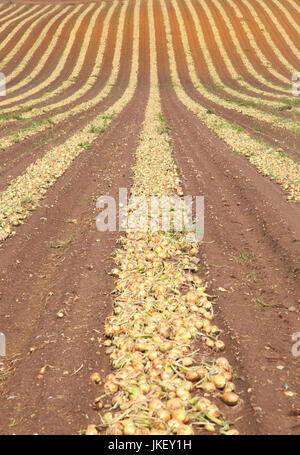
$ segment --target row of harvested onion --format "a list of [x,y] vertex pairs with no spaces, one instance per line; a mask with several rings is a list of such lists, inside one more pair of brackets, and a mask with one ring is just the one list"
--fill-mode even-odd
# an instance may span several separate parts
[[[122,241],[123,247],[116,252],[116,261],[119,266],[112,271],[118,277],[112,315],[106,319],[105,334],[107,338],[105,342],[113,370],[103,381],[99,373],[94,371],[90,379],[100,385],[104,382],[104,393],[95,399],[94,406],[100,417],[100,423],[87,426],[86,434],[141,435],[156,435],[165,434],[191,435],[202,428],[210,432],[220,431],[225,434],[238,434],[237,430],[231,429],[215,402],[219,398],[229,405],[236,405],[239,399],[232,381],[232,369],[227,359],[218,353],[212,361],[212,352],[224,351],[225,345],[219,338],[220,329],[213,323],[213,305],[208,299],[203,282],[195,273],[197,269],[195,258],[198,251],[196,243],[189,242],[184,232],[167,232],[151,230],[137,231],[128,229]],[[151,75],[150,94],[138,151],[132,195],[149,197],[156,195],[182,195],[178,174],[172,155],[168,131],[162,116],[157,77],[155,38],[152,5],[149,1],[150,59]],[[193,343],[198,339],[203,339],[204,347],[197,349]]]

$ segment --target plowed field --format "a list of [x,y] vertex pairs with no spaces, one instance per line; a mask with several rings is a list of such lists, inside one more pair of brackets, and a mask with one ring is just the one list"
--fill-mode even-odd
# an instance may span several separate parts
[[[0,98],[0,332],[5,336],[6,352],[0,359],[0,434],[179,434],[300,434],[300,96],[293,96],[293,75],[300,71],[300,2],[293,0],[102,0],[98,1],[27,1],[0,2],[0,71],[5,78],[6,91]],[[98,231],[96,223],[98,197],[110,196],[118,202],[120,188],[126,188],[131,196],[156,197],[204,197],[204,236],[187,242],[186,231],[140,229]]]

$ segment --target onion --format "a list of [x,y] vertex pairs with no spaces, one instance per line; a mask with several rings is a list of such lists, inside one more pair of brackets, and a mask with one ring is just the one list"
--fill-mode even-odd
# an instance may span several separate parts
[[217,406],[213,404],[211,404],[207,409],[207,410],[206,414],[210,417],[216,418],[220,417],[221,414]]
[[181,422],[183,422],[185,423],[189,421],[189,416],[186,411],[182,408],[181,408],[174,410],[172,413],[172,419],[175,419]]
[[141,427],[137,429],[135,433],[135,435],[148,435],[150,434],[150,430],[148,428],[144,427]]
[[236,405],[239,399],[238,395],[236,393],[232,392],[224,392],[222,397],[224,402],[229,405],[232,406]]
[[118,383],[119,387],[124,389],[125,388],[126,388],[128,384],[128,380],[122,379],[118,381]]
[[151,410],[155,410],[161,408],[163,405],[162,401],[158,399],[154,399],[149,402],[148,407]]
[[208,375],[208,370],[204,367],[200,367],[197,369],[197,373],[198,372],[201,379],[202,379]]
[[208,424],[205,424],[204,429],[209,432],[213,432],[215,431],[215,427],[214,424],[210,423],[206,423]]
[[168,410],[163,408],[158,408],[160,409],[155,410],[154,415],[165,422],[167,422],[171,419],[171,415],[169,411]]
[[190,357],[185,357],[187,358],[183,358],[182,361],[182,365],[185,366],[189,366],[193,364],[194,363],[192,358]]
[[212,326],[208,325],[208,326],[204,328],[204,332],[208,335],[212,332]]
[[147,378],[148,379],[146,374],[144,373],[142,374],[140,374],[138,380],[139,378],[139,382],[141,383],[143,383],[147,382]]
[[204,391],[210,393],[214,392],[216,389],[216,387],[214,383],[209,381],[206,382],[200,385],[200,388]]
[[106,424],[109,424],[113,422],[113,416],[111,412],[108,412],[103,415],[103,419]]
[[183,346],[182,349],[182,354],[185,355],[189,354],[190,350],[191,349],[187,346]]
[[99,374],[100,373],[95,372],[91,374],[90,379],[91,381],[96,383],[97,384],[101,382],[101,378]]
[[175,386],[180,386],[183,382],[184,381],[180,378],[179,377],[175,377],[172,382]]
[[205,343],[207,347],[211,348],[215,347],[215,342],[212,340],[208,338],[206,338]]
[[176,398],[176,392],[171,390],[171,391],[168,392],[168,398],[171,399]]
[[149,351],[148,354],[149,361],[150,360],[152,361],[158,357],[158,353],[155,351]]
[[171,372],[165,371],[164,370],[161,374],[161,377],[163,381],[168,380],[173,376]]
[[191,426],[185,425],[179,425],[181,426],[177,428],[177,434],[180,435],[186,435],[186,436],[190,435],[194,435],[194,432]]
[[110,428],[110,434],[115,435],[121,435],[125,434],[123,432],[123,427],[120,423],[117,423],[113,424]]
[[152,397],[155,398],[159,398],[161,397],[163,393],[161,388],[159,387],[158,386],[156,390],[152,395]]
[[163,353],[164,353],[172,349],[173,345],[171,342],[164,342],[166,343],[162,343],[159,347],[159,350]]
[[171,429],[172,432],[175,433],[177,432],[177,430],[180,426],[181,425],[179,421],[175,419],[172,419],[168,421],[168,428]]
[[215,376],[214,374],[213,380],[215,385],[218,389],[222,389],[224,388],[226,384],[226,380],[224,376],[220,374],[216,374]]
[[183,387],[178,387],[176,390],[176,396],[185,401],[189,399],[190,398],[190,394],[188,390],[187,390]]
[[164,365],[164,364],[161,359],[157,358],[158,359],[154,359],[152,363],[153,366],[158,369],[163,369]]
[[200,375],[198,371],[199,370],[191,370],[193,371],[188,371],[186,374],[186,379],[190,381],[194,381],[199,379]]
[[181,339],[182,341],[189,340],[193,337],[192,336],[189,330],[184,329],[186,328],[180,327],[182,328],[177,329],[175,334],[175,338],[177,339]]
[[178,409],[182,407],[182,401],[178,398],[172,398],[174,399],[169,399],[167,402],[166,407],[171,410],[174,410]]
[[153,336],[153,342],[158,344],[162,343],[163,340],[162,339],[160,336]]
[[172,321],[172,325],[175,327],[181,327],[183,324],[183,320],[181,318],[177,318]]
[[207,409],[211,404],[211,402],[205,398],[200,398],[197,402],[195,406],[196,410],[199,411],[206,413]]
[[119,394],[114,396],[113,396],[111,400],[113,406],[118,405],[123,401],[120,395]]
[[229,371],[224,371],[223,374],[226,380],[226,381],[230,381],[232,378],[232,373]]
[[195,313],[198,312],[198,308],[199,309],[197,305],[194,304],[190,306],[190,311],[195,312]]
[[149,371],[149,375],[151,379],[157,379],[159,377],[160,373],[157,369],[151,368]]
[[[217,334],[220,330],[214,323],[213,307],[206,292],[206,286],[192,272],[197,269],[193,267],[191,256],[197,253],[197,245],[184,242],[182,235],[171,239],[163,233],[146,231],[137,233],[132,231],[122,241],[125,249],[117,251],[119,271],[113,313],[105,322],[105,332],[112,348],[106,351],[115,370],[114,374],[108,376],[104,382],[105,391],[111,393],[110,402],[105,408],[111,406],[112,413],[106,413],[103,421],[114,434],[137,435],[149,434],[164,435],[168,434],[193,435],[193,421],[206,414],[212,422],[207,423],[207,430],[215,432],[217,427],[211,423],[220,416],[220,410],[208,399],[191,396],[195,387],[203,389],[199,394],[209,397],[208,393],[218,392],[218,396],[233,392],[227,384],[231,377],[231,370],[228,362],[220,357],[219,363],[204,367],[205,361],[197,367],[192,357],[194,353],[191,341],[201,334],[203,344],[220,351],[225,348],[224,343],[208,334]],[[103,403],[100,398],[95,400],[96,409],[103,408]],[[137,185],[138,191],[144,192],[142,176]],[[161,189],[160,179],[155,179],[153,185],[158,186],[156,195]],[[169,261],[177,255],[178,261]],[[165,184],[173,191],[173,185]]]
[[228,382],[225,387],[224,391],[227,392],[234,392],[235,390],[235,386],[233,382]]
[[202,329],[204,324],[203,325],[203,320],[198,319],[197,321],[196,319],[195,326],[198,330],[201,330]]
[[203,306],[206,310],[210,310],[212,307],[212,306],[211,302],[207,301],[206,301]]
[[171,327],[169,326],[163,326],[159,329],[159,333],[165,338],[170,338],[171,331]]
[[194,386],[192,382],[190,381],[185,381],[182,386],[187,390],[189,391],[193,390]]
[[203,328],[206,329],[211,326],[210,321],[206,319],[205,319],[201,322],[203,322]]
[[218,351],[223,351],[225,349],[225,345],[223,341],[219,340],[218,339],[215,343],[215,349]]
[[194,336],[198,333],[198,329],[194,326],[193,327],[189,327],[191,328],[189,329],[191,334]]
[[131,419],[126,419],[121,422],[123,426],[124,435],[134,435],[136,431],[136,427]]
[[94,402],[94,406],[99,409],[102,409],[104,405],[103,400],[102,402],[101,397],[99,397],[95,399]]
[[220,328],[218,326],[214,325],[211,327],[211,333],[213,334],[217,334],[221,332]]
[[185,295],[185,300],[188,302],[194,303],[198,303],[199,301],[199,297],[196,292],[190,291]]
[[108,337],[112,337],[114,335],[114,331],[112,327],[113,326],[106,325],[105,328],[105,335]]
[[238,432],[239,431],[235,429],[231,429],[225,432],[224,433],[224,434],[232,436],[233,434],[234,436],[237,435],[241,434]]
[[146,343],[142,341],[137,341],[139,342],[136,342],[134,347],[135,351],[141,352],[146,351],[148,347]]
[[89,424],[85,432],[85,435],[98,435],[98,432],[96,426],[91,424],[90,426]]
[[140,386],[140,389],[143,394],[145,394],[149,393],[150,389],[150,384],[146,383],[142,383]]
[[106,391],[110,393],[114,393],[118,391],[118,387],[119,388],[117,384],[111,381],[107,382],[106,382],[104,386]]

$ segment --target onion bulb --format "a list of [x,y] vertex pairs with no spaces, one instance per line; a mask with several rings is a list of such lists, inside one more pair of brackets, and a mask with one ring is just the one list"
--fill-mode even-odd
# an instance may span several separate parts
[[218,339],[215,343],[215,349],[218,351],[223,351],[225,349],[225,345],[223,341],[219,340]]
[[231,429],[223,433],[224,434],[232,436],[233,435],[235,436],[241,434],[238,432],[239,431],[235,429]]
[[226,380],[224,376],[220,374],[216,374],[215,376],[214,374],[213,380],[215,385],[218,389],[222,389],[224,388],[226,384]]
[[224,357],[219,357],[216,361],[216,365],[221,367],[227,370],[230,370],[230,365],[228,360]]
[[162,401],[158,399],[154,399],[149,402],[148,407],[150,410],[154,410],[162,407],[163,405]]
[[169,411],[168,410],[163,408],[159,408],[154,412],[154,416],[157,417],[165,422],[167,422],[171,419],[171,415]]
[[174,410],[172,413],[172,418],[185,423],[189,421],[189,416],[186,411],[182,408],[181,408]]
[[106,382],[104,386],[106,391],[110,393],[115,393],[117,392],[119,387],[118,386],[117,384],[111,381],[107,382]]
[[223,396],[222,397],[224,402],[229,405],[232,406],[236,405],[239,399],[238,395],[236,393],[232,392],[224,392]]
[[234,392],[235,390],[235,384],[232,382],[228,382],[225,387],[224,390],[224,392]]
[[206,431],[210,432],[214,432],[215,431],[215,427],[214,424],[210,423],[206,423],[204,427]]
[[101,382],[101,378],[99,374],[100,373],[95,372],[91,374],[90,379],[91,381],[97,383],[95,384],[99,384]]
[[199,379],[200,375],[198,371],[199,370],[191,370],[186,373],[186,379],[189,381],[195,381]]
[[190,435],[194,435],[194,432],[191,426],[185,425],[180,425],[177,429],[177,434],[180,435],[184,435],[188,436]]
[[212,382],[208,381],[200,385],[200,388],[204,391],[208,393],[210,393],[215,392],[216,388],[215,384]]
[[91,424],[90,426],[89,424],[85,432],[85,435],[98,435],[98,433],[97,429],[95,425]]
[[194,363],[192,358],[190,357],[186,357],[182,359],[182,365],[185,366],[190,366]]
[[207,347],[211,348],[215,347],[215,342],[212,340],[208,338],[206,338],[205,343]]
[[173,410],[178,409],[182,407],[182,401],[178,398],[168,399],[166,406],[168,409]]
[[124,435],[134,435],[136,431],[136,428],[132,420],[130,419],[126,419],[121,422],[123,426]]
[[177,397],[185,401],[189,399],[190,398],[190,394],[188,390],[187,390],[183,387],[177,387],[176,392]]

